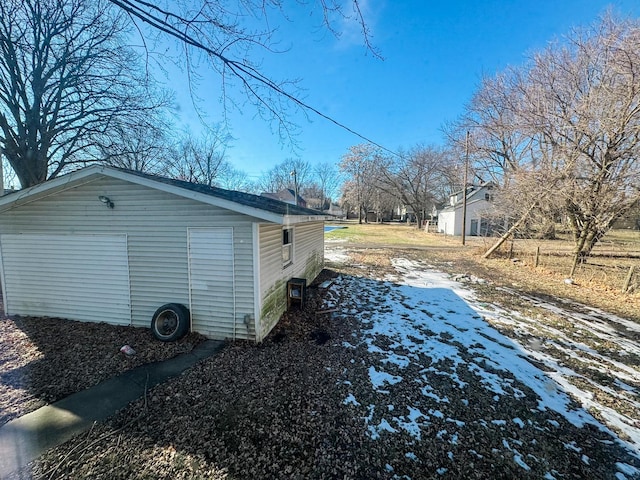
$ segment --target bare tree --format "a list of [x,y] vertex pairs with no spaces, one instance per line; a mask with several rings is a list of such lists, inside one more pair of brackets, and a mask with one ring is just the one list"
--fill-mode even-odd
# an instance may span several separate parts
[[376,220],[377,223],[381,223],[389,219],[393,218],[394,212],[398,206],[398,201],[397,197],[387,186],[384,182],[384,178],[381,174],[374,177],[375,182],[369,196],[369,206],[367,210],[375,212]]
[[138,57],[125,43],[128,34],[126,16],[107,1],[97,0],[5,0],[0,3],[0,148],[24,188],[57,175],[72,165],[98,160],[99,151],[94,147],[109,143],[110,132],[135,127],[143,117],[165,103],[166,99],[148,94],[149,79],[139,67]]
[[299,158],[289,158],[278,164],[273,167],[261,176],[257,183],[262,192],[277,192],[284,189],[296,190],[301,193],[311,182],[311,177],[312,169],[309,163]]
[[100,156],[106,164],[121,168],[153,174],[166,174],[169,167],[175,159],[172,155],[172,149],[168,138],[166,125],[151,122],[146,125],[140,125],[136,128],[124,129],[120,127],[116,127],[111,131],[108,139],[109,143],[97,146],[100,152]]
[[228,161],[224,161],[221,165],[218,172],[218,176],[216,179],[216,186],[226,189],[231,190],[247,192],[253,192],[256,190],[247,173],[232,166]]
[[185,135],[175,148],[173,156],[168,165],[167,172],[169,176],[191,182],[211,186],[216,185],[223,171],[228,168],[226,160],[226,149],[230,138],[221,126],[205,131],[202,137],[196,138],[189,134]]
[[518,166],[519,174],[511,176],[509,186],[512,198],[519,198],[520,210],[528,215],[539,211],[549,214],[560,211],[568,220],[574,239],[575,265],[590,254],[595,244],[611,227],[616,219],[623,215],[640,202],[640,164],[638,160],[640,153],[640,22],[636,20],[618,21],[610,15],[606,15],[592,27],[572,32],[563,43],[552,44],[545,50],[533,56],[530,62],[511,76],[509,105],[511,110],[503,127],[516,135],[526,137],[529,161]]
[[416,146],[410,151],[397,157],[388,159],[381,170],[383,182],[381,187],[396,198],[402,205],[410,207],[416,217],[417,225],[421,226],[436,204],[441,203],[447,189],[448,179],[447,174],[451,158],[445,150],[432,146]]
[[340,204],[346,215],[356,214],[358,218],[359,223],[367,222],[366,212],[369,211],[372,200],[372,192],[362,188],[355,179],[351,179],[351,177],[345,177],[349,179],[344,182],[342,186],[342,192]]
[[2,171],[3,178],[2,179],[2,184],[4,189],[13,190],[19,187],[19,181],[14,171],[9,163],[6,158],[0,157],[1,160],[0,167]]
[[465,112],[458,121],[445,127],[445,133],[452,147],[458,152],[458,156],[462,158],[463,153],[469,155],[470,166],[475,174],[484,181],[490,180],[499,185],[507,184],[510,174],[531,161],[533,140],[528,132],[519,127],[520,98],[521,72],[516,69],[509,69],[493,78],[484,77],[479,88],[465,108]]
[[539,137],[540,145],[554,151],[549,161],[540,166],[557,173],[564,208],[573,232],[576,262],[589,255],[594,245],[611,227],[616,219],[628,211],[640,201],[640,163],[638,159],[640,155],[640,24],[639,20],[619,21],[608,15],[593,27],[572,33],[565,47],[551,47],[535,57],[527,79],[527,98],[531,107],[526,113],[528,122]]
[[363,214],[366,222],[366,214],[372,204],[377,189],[376,187],[379,180],[379,165],[383,156],[380,150],[375,145],[369,144],[360,144],[349,148],[348,152],[343,156],[339,166],[340,171],[344,173],[346,181],[343,185],[343,195],[348,203],[354,207],[358,213],[358,218],[360,224],[363,220]]
[[320,192],[320,197],[322,205],[335,199],[337,194],[337,189],[340,184],[341,180],[340,174],[333,164],[327,163],[321,163],[316,166],[314,170],[315,177],[317,181]]

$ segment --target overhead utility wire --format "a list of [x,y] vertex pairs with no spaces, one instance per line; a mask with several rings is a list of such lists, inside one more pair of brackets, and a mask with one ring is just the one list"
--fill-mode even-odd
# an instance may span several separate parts
[[254,90],[242,74],[259,82],[303,108],[330,122],[369,143],[395,156],[400,156],[399,154],[361,134],[344,124],[317,109],[284,90],[284,89],[252,67],[228,58],[222,54],[213,50],[192,37],[138,6],[139,3],[167,17],[172,17],[182,22],[186,20],[170,12],[165,11],[156,6],[142,0],[135,2],[128,0],[108,0],[112,3],[146,23],[189,45],[202,50],[222,61],[243,83],[255,96],[257,100],[273,112],[273,108],[258,94]]

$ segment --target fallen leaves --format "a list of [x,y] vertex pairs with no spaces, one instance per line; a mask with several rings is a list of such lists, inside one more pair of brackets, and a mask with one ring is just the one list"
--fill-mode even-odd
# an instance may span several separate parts
[[[166,359],[190,350],[205,338],[200,335],[191,333],[178,342],[164,343],[155,339],[149,329],[108,325],[104,323],[90,323],[51,318],[29,317],[0,318],[0,426],[12,419],[96,384],[101,381],[143,364]],[[127,355],[119,351],[124,344],[136,350],[136,355]]]

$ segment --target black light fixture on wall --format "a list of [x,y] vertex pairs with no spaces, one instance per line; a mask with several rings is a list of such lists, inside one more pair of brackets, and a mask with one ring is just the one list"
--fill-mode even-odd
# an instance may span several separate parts
[[110,209],[112,209],[114,208],[114,204],[109,197],[100,195],[102,196],[99,196],[98,199]]

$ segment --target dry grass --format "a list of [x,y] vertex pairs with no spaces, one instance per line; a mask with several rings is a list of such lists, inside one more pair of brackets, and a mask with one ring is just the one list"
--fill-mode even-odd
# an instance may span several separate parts
[[450,237],[446,237],[435,235],[426,235],[424,231],[403,223],[381,224],[370,223],[368,224],[360,224],[350,221],[348,222],[334,223],[344,228],[334,230],[325,234],[325,238],[330,241],[343,241],[352,244],[360,244],[364,243],[377,246],[384,245],[427,246],[441,246],[444,244],[455,244],[455,240]]
[[[579,265],[570,284],[566,283],[572,266],[572,243],[568,235],[563,235],[557,240],[537,240],[519,239],[508,241],[490,259],[483,259],[482,255],[495,242],[496,238],[467,237],[466,246],[462,247],[460,237],[450,237],[426,232],[404,224],[346,224],[348,228],[326,233],[327,244],[337,240],[340,244],[368,248],[389,246],[414,248],[416,258],[436,263],[439,268],[455,273],[463,272],[490,280],[495,285],[516,288],[529,293],[557,296],[587,304],[640,322],[640,232],[620,230],[610,232],[594,249],[594,255],[584,264]],[[622,288],[631,266],[636,268],[627,292],[623,293]],[[535,261],[536,248],[541,248],[537,268]]]

